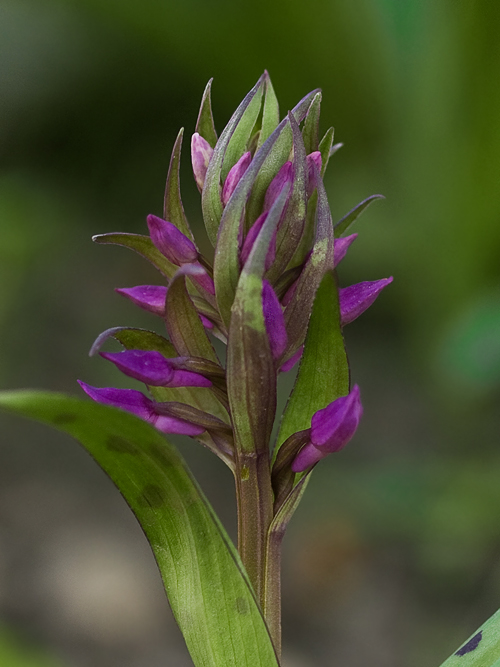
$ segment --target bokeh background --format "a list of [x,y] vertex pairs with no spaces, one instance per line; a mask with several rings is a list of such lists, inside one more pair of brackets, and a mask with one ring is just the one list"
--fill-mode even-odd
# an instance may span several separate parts
[[[112,289],[157,281],[155,271],[126,249],[91,245],[91,234],[109,231],[145,232],[145,214],[160,213],[170,151],[180,125],[192,134],[204,85],[213,76],[213,106],[218,131],[265,67],[269,70],[284,113],[311,88],[323,87],[322,131],[333,125],[344,148],[332,159],[326,181],[334,219],[373,192],[386,194],[356,224],[359,237],[340,269],[342,285],[393,275],[395,280],[371,310],[345,330],[353,377],[361,385],[366,412],[354,443],[319,466],[285,541],[284,580],[285,667],[389,667],[438,665],[500,605],[500,3],[489,0],[261,0],[0,0],[0,388],[39,387],[79,394],[76,377],[97,385],[126,384],[114,367],[86,354],[96,335],[110,326],[127,324],[158,329],[160,323],[116,295]],[[145,539],[115,488],[73,441],[42,427],[0,415],[0,664],[4,667],[187,667],[191,662],[173,620]],[[230,531],[235,532],[231,475],[195,443],[179,444]],[[198,192],[192,182],[187,144],[183,151],[182,186],[185,206],[193,228],[201,224]]]

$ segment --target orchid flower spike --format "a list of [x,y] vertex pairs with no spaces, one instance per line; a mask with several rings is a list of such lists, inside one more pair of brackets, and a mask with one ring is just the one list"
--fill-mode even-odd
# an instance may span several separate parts
[[347,396],[336,399],[325,408],[316,412],[312,417],[310,433],[310,441],[302,448],[292,464],[292,471],[296,473],[303,472],[329,454],[340,451],[350,441],[357,429],[363,411],[360,399],[359,387],[355,385]]

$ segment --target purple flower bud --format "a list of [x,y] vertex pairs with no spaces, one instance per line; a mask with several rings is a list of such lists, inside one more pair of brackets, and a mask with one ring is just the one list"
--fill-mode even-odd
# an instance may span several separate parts
[[225,207],[227,204],[238,183],[249,166],[252,159],[251,152],[246,152],[230,170],[224,183],[222,194],[222,202]]
[[372,305],[382,290],[393,281],[393,277],[379,280],[362,282],[345,288],[339,288],[339,294],[341,317],[341,327],[353,321]]
[[273,358],[277,359],[282,355],[286,348],[288,340],[282,308],[278,299],[270,283],[266,279],[263,282],[263,290],[262,294],[264,319]]
[[281,168],[270,184],[266,192],[264,203],[263,212],[269,211],[273,204],[285,185],[292,182],[294,177],[294,171],[292,162],[288,161]]
[[128,288],[116,288],[115,291],[130,299],[136,305],[151,313],[162,316],[165,316],[165,303],[167,290],[166,286],[145,285]]
[[212,329],[214,328],[214,324],[205,316],[203,314],[199,313],[199,316],[201,320],[204,327],[208,329]]
[[287,372],[292,369],[295,365],[300,359],[303,353],[304,345],[301,345],[298,349],[293,356],[280,367],[280,372]]
[[156,351],[132,350],[128,350],[118,353],[100,353],[102,357],[114,363],[118,369],[128,376],[152,386],[173,387],[190,386],[209,387],[213,384],[203,376],[193,372],[175,369],[175,359],[167,359],[160,353]]
[[120,408],[141,418],[153,425],[160,431],[164,433],[180,434],[192,436],[200,435],[205,429],[199,426],[180,419],[157,414],[155,411],[155,403],[140,392],[132,389],[100,388],[96,388],[79,381],[78,381],[85,393],[96,402],[115,407]]
[[335,239],[334,244],[334,266],[336,267],[344,258],[350,245],[355,241],[358,235],[357,233],[348,236]]
[[198,253],[196,248],[192,241],[185,236],[175,225],[154,215],[148,215],[147,222],[152,242],[165,257],[171,262],[179,266],[183,264],[190,263],[197,261]]
[[316,412],[312,417],[310,433],[310,441],[299,453],[292,464],[292,471],[296,473],[303,472],[329,454],[340,451],[350,440],[356,432],[363,411],[360,399],[359,387],[355,385],[347,396],[336,399],[325,408]]
[[313,193],[316,186],[316,180],[315,171],[321,172],[322,163],[322,159],[321,154],[318,150],[314,152],[309,154],[306,159],[308,171],[307,193],[307,197],[310,197]]
[[[263,226],[269,212],[265,212],[257,219],[250,229],[244,241],[240,256],[241,265],[244,266],[249,256],[253,246]],[[276,253],[276,231],[273,235],[266,257],[265,267],[266,271],[268,270],[274,261]]]
[[210,145],[199,133],[195,132],[192,136],[191,143],[191,154],[193,171],[197,186],[200,192],[203,190],[204,183],[207,170],[210,159],[213,153],[213,149]]

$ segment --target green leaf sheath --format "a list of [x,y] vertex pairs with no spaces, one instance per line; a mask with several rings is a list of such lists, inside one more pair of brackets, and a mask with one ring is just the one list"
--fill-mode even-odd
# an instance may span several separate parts
[[92,240],[99,244],[109,244],[122,246],[133,250],[147,260],[167,278],[171,278],[179,268],[169,261],[154,245],[149,236],[127,233],[107,233],[93,236]]
[[265,92],[263,110],[262,124],[257,147],[257,151],[265,141],[269,137],[279,124],[279,104],[269,76],[266,71],[265,76]]
[[195,667],[278,667],[278,661],[265,623],[237,553],[209,504],[174,447],[152,427],[134,416],[117,409],[95,403],[48,392],[20,391],[0,393],[0,407],[50,425],[75,437],[111,478],[135,514],[153,550],[174,615],[179,625],[194,663]]
[[209,144],[213,148],[215,147],[217,140],[217,135],[214,124],[211,103],[211,87],[213,80],[213,78],[208,82],[204,91],[195,130],[195,132],[199,133]]
[[202,208],[205,225],[210,240],[215,247],[217,234],[223,210],[221,198],[221,174],[227,148],[232,137],[237,127],[255,96],[260,92],[261,96],[264,78],[262,76],[255,86],[246,96],[233,115],[223,131],[216,145],[207,170],[202,195]]
[[306,153],[306,155],[318,150],[319,140],[319,131],[320,109],[322,97],[321,92],[318,92],[315,96],[312,102],[307,115],[302,132]]
[[267,278],[272,284],[283,274],[294,254],[299,244],[303,232],[306,215],[307,199],[307,179],[306,152],[300,129],[292,113],[289,113],[289,120],[293,138],[293,157],[294,177],[292,189],[285,214],[277,235],[276,259],[269,271]]
[[290,302],[285,309],[284,314],[288,335],[288,346],[282,361],[289,359],[304,342],[307,330],[309,314],[311,313],[316,292],[326,271],[333,268],[334,262],[334,240],[331,216],[326,193],[322,180],[318,178],[317,182],[316,233],[313,248],[297,282],[297,287]]
[[371,203],[379,199],[384,199],[384,195],[375,194],[362,201],[357,205],[340,220],[334,225],[334,230],[335,238],[340,237],[357,219]]
[[163,211],[164,219],[172,223],[186,236],[194,242],[194,237],[189,226],[184,210],[181,198],[179,169],[180,167],[180,159],[184,129],[181,128],[173,148],[167,178],[164,199],[164,209]]
[[[292,134],[287,117],[278,126],[258,151],[233,193],[222,215],[215,252],[214,269],[214,278],[218,307],[225,326],[229,327],[231,316],[231,307],[233,303],[240,272],[239,257],[239,244],[240,228],[242,224],[249,195],[252,191],[251,203],[260,197],[262,199],[260,211],[263,203],[266,189],[283,163],[276,165],[276,172],[266,172],[270,182],[257,183],[263,172],[268,157],[276,154],[276,145],[287,130],[290,134],[290,145],[287,156],[292,144]],[[309,103],[314,95],[314,90],[300,102],[293,110],[295,119],[300,122],[306,114]]]
[[280,194],[269,213],[242,272],[233,306],[227,356],[227,372],[228,392],[235,439],[236,487],[238,507],[238,543],[239,551],[257,595],[261,596],[265,566],[265,549],[268,529],[273,515],[273,499],[270,470],[269,443],[276,411],[276,366],[271,351],[265,325],[262,301],[263,279],[267,251],[288,195],[289,188],[285,188]]
[[165,313],[165,320],[168,333],[171,341],[180,356],[197,356],[218,363],[217,356],[187,290],[186,279],[189,270],[187,266],[178,270],[171,282],[167,291]]
[[324,276],[316,294],[310,320],[302,359],[296,381],[282,420],[277,443],[279,447],[291,434],[310,428],[313,414],[326,406],[334,400],[349,393],[349,369],[340,322],[340,310],[336,277],[333,271],[328,271]]
[[441,667],[500,667],[500,609],[475,632],[469,638],[457,651],[442,664]]
[[319,144],[318,150],[320,151],[322,160],[321,176],[323,177],[326,171],[330,157],[330,152],[333,144],[334,136],[334,129],[332,126],[326,133],[323,138]]

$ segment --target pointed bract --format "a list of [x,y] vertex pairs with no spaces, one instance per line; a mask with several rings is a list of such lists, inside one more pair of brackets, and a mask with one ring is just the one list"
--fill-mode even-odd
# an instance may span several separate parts
[[296,473],[304,471],[329,454],[340,451],[351,439],[356,432],[363,410],[360,398],[359,388],[356,384],[347,396],[336,399],[325,408],[316,412],[312,417],[310,435],[310,441],[299,453],[292,464],[292,471]]
[[292,162],[288,161],[281,168],[270,184],[266,192],[263,210],[264,212],[269,211],[277,197],[285,186],[293,182],[293,166]]
[[[244,266],[261,229],[267,217],[268,212],[265,212],[257,219],[250,229],[243,244],[240,255],[241,266]],[[276,231],[273,236],[266,255],[266,271],[271,266],[274,260],[276,252]]]
[[307,196],[310,198],[316,186],[314,167],[320,172],[322,165],[322,159],[321,154],[318,150],[314,152],[309,154],[306,158],[308,171],[307,190]]
[[362,282],[345,288],[339,288],[339,295],[341,314],[341,325],[344,326],[353,321],[372,305],[382,290],[393,281],[393,277],[379,280]]

